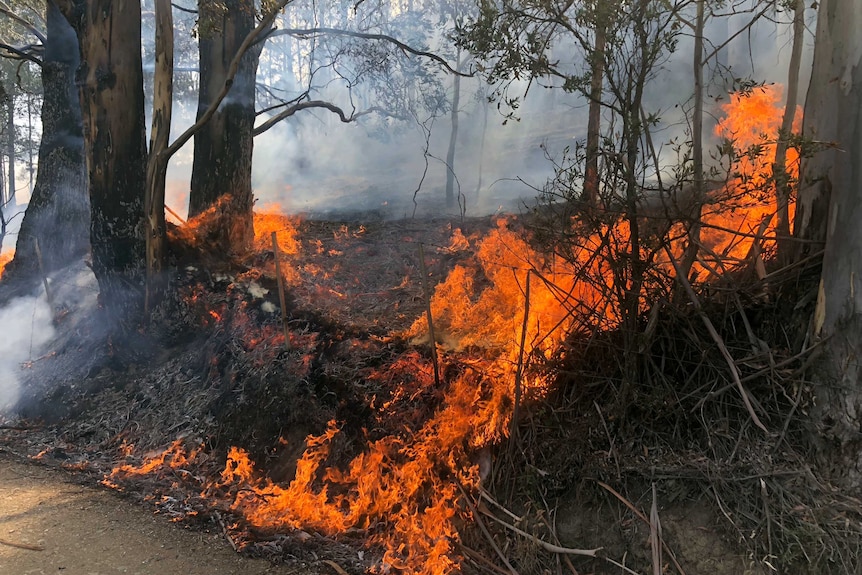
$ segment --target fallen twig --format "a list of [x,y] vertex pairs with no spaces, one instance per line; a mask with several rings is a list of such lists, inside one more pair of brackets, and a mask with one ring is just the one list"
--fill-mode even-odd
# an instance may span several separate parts
[[744,405],[754,424],[766,433],[770,433],[760,420],[755,411],[747,392],[742,384],[737,366],[725,344],[723,339],[714,326],[710,319],[703,310],[702,306],[688,279],[681,272],[680,267],[670,250],[666,247],[667,254],[677,273],[677,279],[683,287],[702,320],[706,328],[726,362],[730,371],[734,383],[739,391]]
[[46,549],[42,546],[38,545],[34,545],[12,542],[4,539],[0,539],[0,544],[12,547],[26,550],[37,551],[43,551]]
[[[514,568],[496,543],[483,521],[475,506],[459,482],[458,487],[472,514],[481,530],[488,540],[493,549],[512,575],[518,575],[518,572]],[[494,517],[491,513],[486,513],[489,517]]]
[[213,515],[221,529],[223,535],[230,545],[234,552],[239,552],[236,544],[233,539],[227,531],[227,528],[219,513],[214,510]]
[[347,571],[335,562],[331,560],[323,560],[320,562],[329,566],[339,574],[337,575],[348,575]]
[[525,531],[498,518],[489,512],[484,512],[485,515],[509,530],[517,534],[529,539],[547,551],[554,553],[599,558],[597,554],[603,548],[585,549],[570,548],[552,544],[541,539]]

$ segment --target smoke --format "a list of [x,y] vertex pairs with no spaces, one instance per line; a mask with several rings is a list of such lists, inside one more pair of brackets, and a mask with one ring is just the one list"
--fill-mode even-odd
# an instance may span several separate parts
[[42,347],[54,337],[55,332],[52,322],[52,313],[44,297],[23,297],[12,300],[6,307],[0,309],[0,324],[3,330],[3,336],[0,340],[0,413],[10,413],[15,406],[21,394],[20,376],[23,364],[38,357]]

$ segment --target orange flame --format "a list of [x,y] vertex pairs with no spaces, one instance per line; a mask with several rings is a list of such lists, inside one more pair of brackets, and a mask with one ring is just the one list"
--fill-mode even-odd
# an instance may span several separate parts
[[[723,193],[719,195],[720,202],[704,214],[704,243],[715,255],[708,259],[715,261],[717,256],[731,263],[742,261],[750,251],[758,235],[768,240],[762,243],[767,247],[774,244],[776,203],[772,167],[783,114],[782,85],[770,85],[749,92],[732,94],[729,102],[721,107],[726,116],[715,127],[716,134],[730,141],[737,151],[732,168],[733,177]],[[787,147],[786,171],[793,180],[799,175],[799,153],[794,147]],[[797,132],[801,129],[802,110],[798,107],[794,119],[793,131]],[[789,217],[793,218],[795,205],[792,201],[789,207]]]
[[15,252],[14,248],[3,251],[0,255],[0,277],[2,277],[3,272],[7,264],[13,259]]

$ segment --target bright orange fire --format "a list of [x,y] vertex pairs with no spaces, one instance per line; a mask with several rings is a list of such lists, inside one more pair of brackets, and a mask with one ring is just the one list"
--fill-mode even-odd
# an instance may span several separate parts
[[3,272],[6,266],[13,258],[15,253],[15,249],[8,249],[0,253],[0,277],[2,277]]
[[[774,245],[777,203],[772,177],[772,166],[783,115],[782,94],[783,88],[778,84],[755,89],[745,94],[732,94],[729,103],[721,107],[726,116],[715,128],[716,134],[732,142],[737,153],[732,170],[732,178],[725,190],[717,196],[718,202],[705,211],[703,242],[715,255],[705,257],[715,263],[720,259],[732,264],[741,261],[749,254],[758,234],[763,238],[766,246]],[[792,180],[798,176],[799,156],[796,148],[788,147],[785,167]],[[797,133],[801,129],[802,111],[798,107],[795,117],[793,129]],[[791,221],[794,213],[795,204],[791,202],[789,209]]]

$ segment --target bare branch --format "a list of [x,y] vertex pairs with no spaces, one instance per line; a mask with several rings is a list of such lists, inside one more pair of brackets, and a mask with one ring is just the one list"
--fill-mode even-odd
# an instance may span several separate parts
[[193,14],[198,14],[198,11],[194,9],[191,9],[183,7],[175,3],[171,3],[171,6],[176,9],[183,12]]
[[6,16],[10,19],[20,24],[39,39],[43,44],[47,42],[46,36],[30,22],[19,16],[12,11],[5,2],[0,2],[0,13]]
[[389,35],[377,33],[370,33],[323,27],[315,27],[317,28],[297,29],[285,29],[274,31],[269,36],[287,35],[300,38],[318,35],[330,35],[351,37],[370,40],[376,40],[388,42],[396,46],[403,52],[430,59],[438,63],[449,72],[456,75],[464,77],[472,77],[476,74],[473,72],[468,73],[460,72],[452,67],[445,59],[434,53],[413,48],[397,39]]
[[18,48],[4,43],[0,43],[0,50],[4,50],[10,54],[9,56],[0,56],[1,57],[6,57],[17,60],[27,60],[41,67],[43,63],[41,59],[26,51],[22,48]]
[[304,109],[317,108],[323,108],[329,110],[339,116],[340,120],[344,123],[349,123],[354,121],[361,116],[367,115],[377,110],[372,108],[364,111],[348,115],[339,107],[329,102],[316,100],[297,103],[292,105],[278,114],[272,117],[254,129],[253,134],[255,136],[259,135],[273,127],[274,125]]

